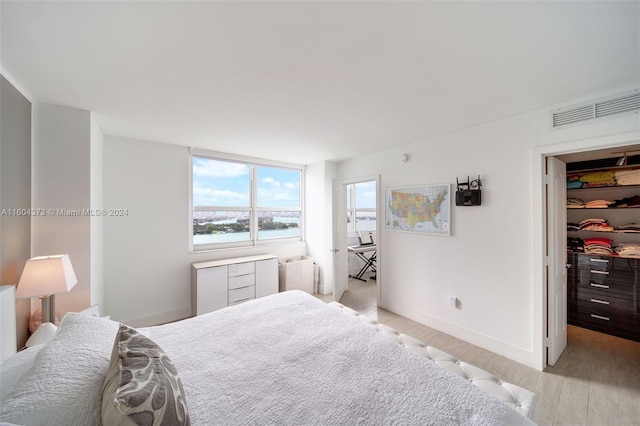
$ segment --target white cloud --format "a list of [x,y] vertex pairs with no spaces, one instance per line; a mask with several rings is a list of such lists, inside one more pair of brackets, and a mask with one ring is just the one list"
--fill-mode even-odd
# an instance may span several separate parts
[[217,190],[209,188],[197,187],[193,188],[194,205],[199,206],[235,206],[248,205],[249,201],[247,195],[227,190]]
[[249,166],[242,164],[227,162],[222,162],[213,160],[195,159],[193,166],[193,173],[195,176],[210,177],[233,177],[245,175],[249,174]]
[[296,185],[286,184],[279,187],[269,186],[262,186],[258,188],[258,199],[262,207],[269,206],[269,207],[284,206],[291,207],[297,204],[299,200],[299,194]]
[[284,184],[285,188],[290,189],[297,189],[297,185],[293,183],[289,182],[288,182]]
[[280,186],[280,182],[271,177],[267,177],[267,178],[262,179],[262,183],[268,184],[269,185],[273,187],[278,187]]

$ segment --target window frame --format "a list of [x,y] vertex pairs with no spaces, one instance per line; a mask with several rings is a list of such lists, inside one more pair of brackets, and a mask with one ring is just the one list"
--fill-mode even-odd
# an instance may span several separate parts
[[[188,223],[189,251],[193,253],[200,252],[221,250],[233,248],[254,247],[266,245],[285,244],[297,243],[305,240],[304,213],[305,203],[304,199],[305,191],[305,167],[300,165],[271,161],[267,160],[192,149],[189,156],[189,219]],[[193,220],[194,212],[198,211],[194,205],[193,193],[194,185],[194,158],[201,158],[207,160],[235,163],[249,166],[249,206],[236,207],[224,206],[206,206],[206,211],[249,211],[250,221],[249,239],[244,241],[201,244],[195,244],[193,240]],[[300,173],[299,190],[299,207],[258,207],[258,190],[257,171],[258,167],[266,167],[296,171]],[[259,239],[258,220],[259,213],[271,211],[275,212],[288,211],[300,212],[299,224],[300,235],[293,237],[282,237],[263,239]]]
[[374,212],[376,215],[376,223],[379,219],[378,218],[377,201],[376,203],[376,207],[370,208],[358,208],[356,202],[357,198],[356,193],[356,186],[357,184],[373,182],[376,184],[376,195],[377,193],[377,181],[375,179],[359,181],[347,184],[349,190],[347,196],[347,209],[348,217],[353,217],[352,221],[347,223],[347,237],[350,238],[359,236],[359,232],[357,229],[357,212]]

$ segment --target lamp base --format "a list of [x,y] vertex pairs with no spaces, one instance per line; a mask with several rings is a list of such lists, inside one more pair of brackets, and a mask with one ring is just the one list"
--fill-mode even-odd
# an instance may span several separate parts
[[40,297],[42,304],[42,323],[51,322],[53,323],[55,320],[55,295],[50,295],[48,296],[44,296]]

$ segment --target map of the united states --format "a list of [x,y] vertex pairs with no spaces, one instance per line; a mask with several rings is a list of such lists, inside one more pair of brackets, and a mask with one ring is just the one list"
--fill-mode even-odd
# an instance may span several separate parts
[[449,207],[448,202],[449,190],[448,186],[437,186],[402,190],[391,190],[387,208],[387,229],[441,233],[448,233],[448,211]]

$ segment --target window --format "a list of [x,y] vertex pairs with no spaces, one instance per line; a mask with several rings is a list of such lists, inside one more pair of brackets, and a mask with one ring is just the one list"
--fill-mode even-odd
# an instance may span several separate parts
[[347,209],[348,221],[347,230],[349,234],[367,230],[376,232],[376,181],[369,181],[367,182],[361,182],[347,185]]
[[198,156],[192,156],[192,241],[194,250],[251,245],[290,239],[300,240],[302,236],[302,210],[301,206],[302,180],[302,169],[280,167]]

